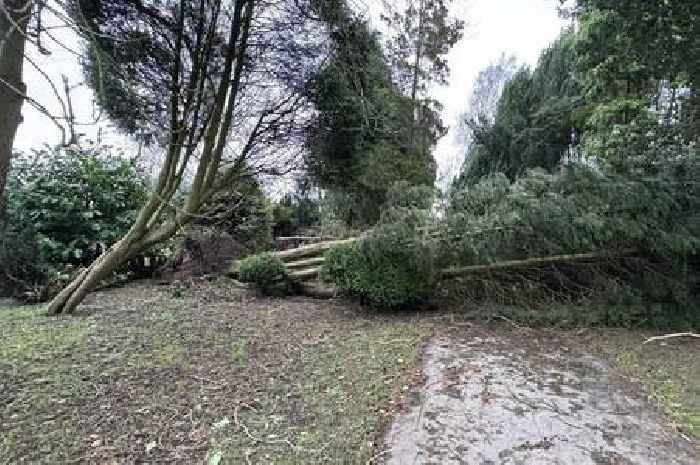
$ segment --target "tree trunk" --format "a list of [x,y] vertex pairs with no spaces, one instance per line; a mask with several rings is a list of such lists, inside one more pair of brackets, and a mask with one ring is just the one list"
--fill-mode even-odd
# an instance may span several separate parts
[[[82,271],[49,303],[49,314],[71,313],[97,284],[124,263],[150,247],[171,237],[190,222],[218,188],[239,178],[254,142],[260,135],[260,126],[268,113],[263,112],[236,161],[220,173],[222,156],[232,127],[234,111],[237,107],[237,96],[241,86],[244,60],[237,58],[246,56],[247,43],[256,0],[236,0],[233,10],[229,37],[222,49],[225,53],[223,69],[218,82],[212,82],[207,74],[210,66],[220,73],[220,63],[204,63],[203,71],[198,68],[190,73],[181,72],[190,64],[181,61],[185,48],[186,28],[184,18],[187,11],[186,2],[179,2],[179,12],[172,38],[175,45],[174,62],[170,76],[165,76],[163,86],[171,89],[169,101],[170,122],[169,131],[170,139],[167,146],[166,155],[152,193],[138,214],[130,230],[86,269]],[[176,207],[172,217],[165,213],[173,206],[171,202],[182,181],[183,174],[195,151],[195,147],[201,147],[190,192],[182,207]],[[207,33],[197,44],[197,51],[207,57],[219,35]],[[199,31],[217,27],[215,23],[208,24],[209,15],[199,15]],[[202,127],[198,111],[207,104],[208,120]],[[181,98],[180,88],[188,87],[193,97]],[[222,4],[220,0],[211,4],[216,11]],[[216,96],[211,104],[202,103],[212,95]],[[190,76],[192,82],[183,81],[183,76]]]
[[416,46],[414,59],[413,74],[411,93],[411,98],[415,112],[419,80],[420,72],[420,63],[423,50],[423,26],[425,10],[424,9],[424,0],[421,0],[419,5],[418,14],[418,35],[416,39]]
[[48,310],[50,314],[72,313],[78,305],[93,288],[102,280],[108,276],[131,257],[139,253],[143,249],[136,244],[129,241],[128,236],[113,245],[88,267],[84,270],[65,288],[57,295],[50,302]]
[[13,146],[17,129],[22,119],[21,110],[26,87],[22,80],[22,74],[26,32],[31,12],[31,2],[27,0],[5,0],[5,7],[11,19],[5,13],[0,13],[0,225],[5,223],[5,190],[7,177],[9,173]]
[[442,270],[440,273],[441,278],[452,278],[465,275],[474,274],[487,273],[495,271],[542,266],[560,263],[573,263],[583,261],[609,259],[619,258],[630,255],[633,251],[629,249],[615,252],[609,251],[562,255],[557,255],[545,257],[538,257],[519,260],[512,260],[494,263],[486,265],[476,265]]
[[411,100],[413,116],[413,124],[410,133],[410,142],[413,146],[415,139],[415,132],[420,119],[419,108],[417,104],[419,82],[420,78],[420,64],[423,51],[423,26],[425,10],[424,9],[424,0],[420,0],[418,12],[418,35],[416,39],[416,47],[414,60],[411,93]]

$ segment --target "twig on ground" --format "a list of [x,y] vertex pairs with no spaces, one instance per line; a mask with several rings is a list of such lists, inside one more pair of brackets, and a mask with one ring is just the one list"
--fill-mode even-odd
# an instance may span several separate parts
[[376,460],[390,452],[390,450],[388,449],[386,449],[372,456],[366,463],[366,465],[371,465],[372,463],[376,463]]
[[664,340],[673,338],[686,337],[696,338],[700,338],[700,334],[687,332],[683,333],[675,333],[658,336],[651,337],[646,339],[643,344],[646,344],[655,341]]

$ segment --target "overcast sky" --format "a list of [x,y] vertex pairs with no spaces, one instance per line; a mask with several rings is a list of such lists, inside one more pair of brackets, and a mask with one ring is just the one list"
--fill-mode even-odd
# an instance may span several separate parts
[[[433,89],[433,95],[444,104],[443,120],[452,129],[456,124],[457,117],[464,108],[478,72],[496,59],[502,52],[515,55],[521,63],[535,64],[541,50],[557,36],[564,24],[558,17],[556,11],[557,0],[462,0],[455,13],[468,22],[464,39],[454,47],[449,56],[451,74],[449,86]],[[21,150],[36,148],[45,143],[52,144],[60,143],[60,133],[50,120],[26,103],[23,108],[24,120],[18,131],[15,147]],[[29,53],[31,58],[52,77],[62,91],[61,75],[66,75],[73,86],[82,82],[82,73],[76,57],[73,53],[48,41],[47,46],[53,53],[49,56],[42,56],[30,47]],[[28,87],[28,94],[55,113],[60,113],[60,107],[48,83],[29,63],[25,63],[25,81]],[[462,152],[454,143],[454,133],[451,132],[440,141],[435,152],[441,173],[445,173],[457,161],[461,160]],[[93,118],[92,93],[86,87],[77,87],[72,94],[77,118],[82,121],[89,121]],[[111,130],[107,122],[101,122],[99,126],[106,142],[123,145],[127,139]],[[52,31],[68,49],[78,50],[78,45],[70,31],[57,29]],[[82,128],[89,138],[96,139],[98,125]],[[372,2],[379,4],[379,0],[365,0],[372,6]]]

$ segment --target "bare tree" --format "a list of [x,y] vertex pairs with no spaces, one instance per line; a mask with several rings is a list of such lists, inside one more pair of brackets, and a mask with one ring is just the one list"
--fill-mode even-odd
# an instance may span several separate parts
[[459,123],[456,135],[456,142],[464,148],[471,143],[471,128],[475,125],[490,125],[494,124],[499,99],[507,82],[511,79],[517,70],[517,59],[513,56],[502,53],[498,59],[479,72],[470,95],[465,109],[459,117]]

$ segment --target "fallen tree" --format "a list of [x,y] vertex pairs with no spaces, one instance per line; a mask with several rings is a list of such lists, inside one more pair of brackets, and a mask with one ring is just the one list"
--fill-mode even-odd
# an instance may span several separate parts
[[634,251],[631,250],[618,252],[610,251],[563,255],[556,255],[545,257],[537,257],[520,260],[510,260],[483,265],[477,265],[455,268],[449,268],[441,271],[440,276],[444,279],[473,274],[487,274],[496,271],[505,271],[526,268],[533,268],[550,265],[606,260],[627,256]]
[[649,309],[668,308],[668,315],[687,314],[698,298],[698,252],[700,245],[698,184],[692,180],[698,168],[694,159],[687,159],[654,177],[609,176],[580,166],[556,175],[532,171],[513,183],[502,176],[490,177],[462,192],[456,192],[444,212],[436,215],[430,199],[422,205],[408,196],[384,209],[380,223],[353,247],[339,245],[326,254],[323,274],[340,288],[378,306],[407,306],[431,299],[436,295],[452,295],[459,301],[488,301],[515,306],[544,308],[552,303],[634,305]]

